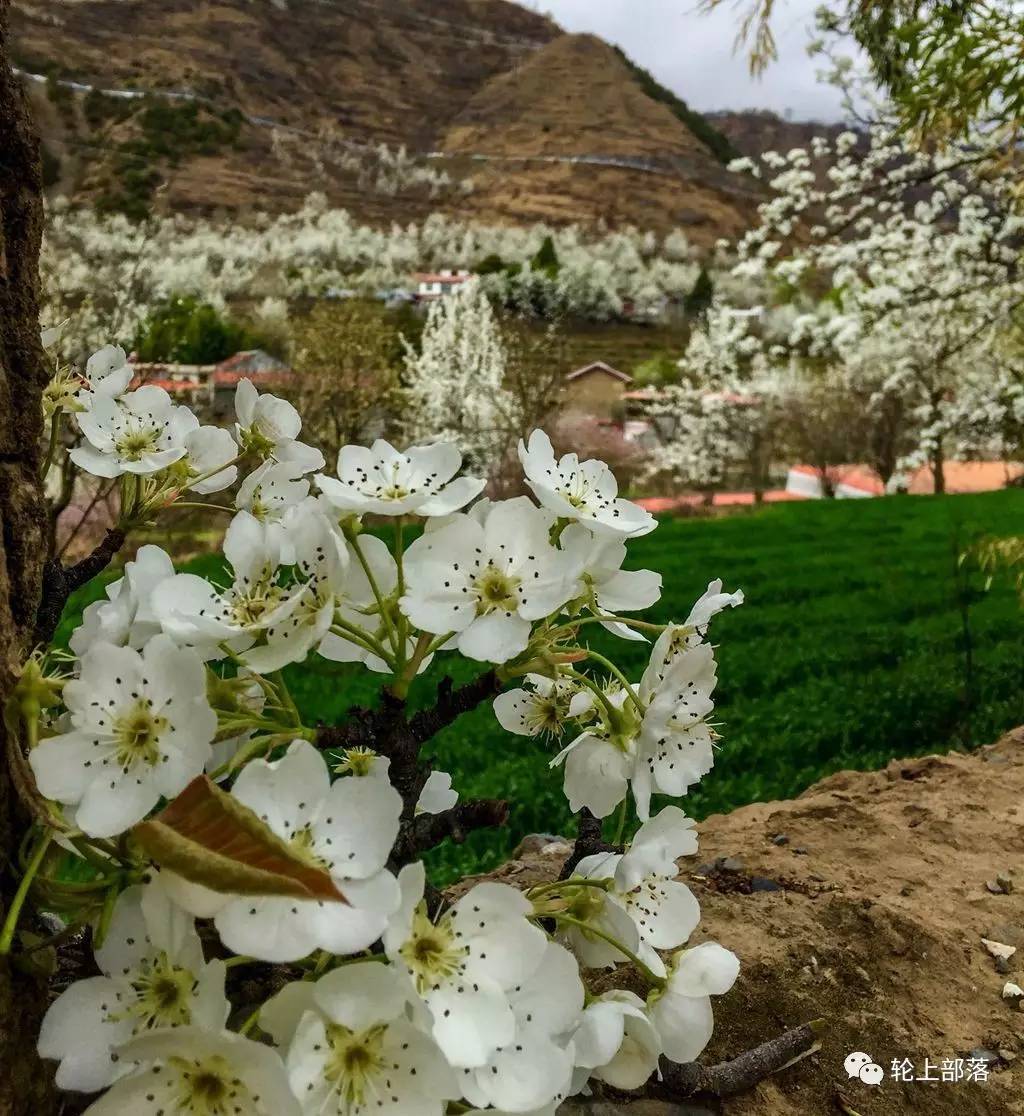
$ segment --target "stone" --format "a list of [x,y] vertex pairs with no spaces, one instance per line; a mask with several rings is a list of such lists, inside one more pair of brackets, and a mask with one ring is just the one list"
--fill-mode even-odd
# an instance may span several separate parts
[[1024,1010],[1024,990],[1014,982],[1008,981],[1004,985],[1001,995],[1003,999],[1007,1001],[1019,1010]]
[[782,886],[775,881],[765,877],[755,876],[750,878],[751,892],[773,892],[783,890]]
[[1017,951],[1017,947],[993,940],[982,938],[982,943],[985,948],[993,958],[1003,958],[1009,960]]
[[779,846],[784,846],[789,844],[789,837],[784,833],[778,833],[771,837],[772,844]]
[[724,857],[717,863],[721,871],[731,873],[740,873],[745,869],[742,861],[734,857]]
[[965,1054],[968,1060],[984,1062],[988,1066],[997,1065],[1000,1061],[1000,1056],[997,1051],[987,1048],[978,1047],[970,1050]]

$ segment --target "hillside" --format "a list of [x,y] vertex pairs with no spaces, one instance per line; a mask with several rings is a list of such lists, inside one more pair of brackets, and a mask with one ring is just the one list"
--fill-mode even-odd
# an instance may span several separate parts
[[655,227],[692,226],[695,240],[707,242],[740,229],[758,195],[756,184],[724,170],[722,138],[617,51],[592,36],[565,35],[548,18],[503,0],[203,0],[14,0],[12,18],[14,62],[26,75],[47,148],[47,177],[53,189],[140,217],[152,207],[207,210],[289,209],[314,188],[368,221],[406,220],[439,209],[498,221],[603,221]]
[[811,120],[791,120],[768,110],[725,110],[708,113],[705,117],[732,145],[742,155],[757,157],[768,151],[787,151],[797,147],[808,148],[814,137],[821,136],[833,141],[842,133],[849,130],[849,126],[842,123],[828,123]]

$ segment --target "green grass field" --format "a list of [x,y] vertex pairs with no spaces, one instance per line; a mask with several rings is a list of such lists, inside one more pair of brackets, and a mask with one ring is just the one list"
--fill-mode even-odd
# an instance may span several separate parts
[[[986,594],[978,574],[965,595],[955,555],[981,534],[1008,535],[1024,532],[1024,491],[976,495],[777,505],[731,518],[665,521],[655,533],[632,544],[630,566],[656,568],[664,574],[665,592],[649,619],[681,619],[712,577],[722,577],[727,589],[743,588],[748,603],[717,618],[711,635],[719,647],[718,710],[723,742],[715,769],[684,805],[697,818],[754,801],[793,796],[823,775],[845,767],[872,769],[895,757],[985,744],[1024,719],[1024,619],[1010,586],[996,583]],[[464,796],[502,796],[513,800],[511,826],[501,834],[475,833],[464,847],[438,849],[434,866],[444,875],[497,862],[525,833],[567,831],[568,815],[558,772],[547,769],[548,747],[501,731],[488,707],[466,716],[436,740],[436,756]],[[287,672],[297,702],[311,721],[338,719],[349,705],[371,702],[379,680],[355,669],[315,660]],[[593,643],[637,678],[646,660],[645,645],[625,643],[603,633]],[[447,664],[444,656],[414,688],[412,701],[425,702]],[[961,606],[968,596],[969,642],[965,637]],[[98,589],[72,602],[78,610]],[[472,676],[467,663],[456,680]],[[968,674],[968,641],[974,666]]]

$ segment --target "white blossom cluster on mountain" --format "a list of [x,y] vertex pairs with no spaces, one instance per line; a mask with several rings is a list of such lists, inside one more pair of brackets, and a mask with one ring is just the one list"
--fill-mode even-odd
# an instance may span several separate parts
[[[717,613],[743,601],[714,580],[686,618],[663,626],[637,618],[662,592],[657,572],[623,569],[630,541],[655,529],[656,520],[624,497],[605,463],[556,454],[541,430],[518,446],[527,495],[491,502],[452,442],[344,447],[330,466],[302,440],[302,418],[289,403],[240,382],[233,430],[203,426],[156,385],[130,390],[123,351],[107,347],[76,378],[58,364],[47,409],[53,423],[78,425],[80,467],[121,484],[119,532],[127,533],[185,499],[219,492],[231,505],[219,576],[177,571],[162,549],[147,544],[85,612],[66,653],[47,651],[24,666],[17,709],[37,815],[21,851],[22,886],[0,932],[0,951],[8,953],[30,908],[90,936],[96,973],[72,981],[49,1006],[38,1042],[64,1089],[95,1094],[90,1115],[287,1116],[488,1112],[552,1114],[561,1100],[599,1083],[641,1090],[664,1059],[689,1062],[702,1052],[714,1028],[711,1001],[734,983],[740,962],[717,943],[690,944],[701,920],[697,899],[677,877],[677,859],[697,851],[693,823],[675,803],[712,769],[717,735],[710,722],[717,669],[707,627]],[[557,880],[519,890],[500,881],[469,884],[450,900],[428,881],[422,855],[489,802],[461,801],[457,776],[433,769],[421,748],[437,730],[480,702],[494,702],[494,732],[546,737],[568,800],[591,826],[617,811],[612,844],[599,840]],[[353,711],[338,726],[307,723],[280,668],[314,659],[358,665],[381,676],[380,708]],[[474,663],[481,677],[461,689],[439,686],[434,704],[412,713],[404,699],[430,662],[450,657]],[[587,643],[592,624],[630,640],[653,640],[648,668],[635,680]],[[633,974],[590,990],[589,969]],[[642,824],[624,843],[632,809]]]
[[[78,360],[113,336],[127,344],[155,307],[172,296],[195,296],[221,310],[238,302],[271,321],[287,314],[289,301],[346,289],[370,296],[396,288],[415,289],[414,272],[473,268],[495,256],[510,269],[483,277],[488,293],[514,305],[543,306],[553,312],[604,320],[620,314],[626,302],[645,307],[665,295],[681,297],[690,291],[699,269],[685,235],[678,231],[663,238],[633,229],[609,231],[539,225],[528,228],[469,224],[435,213],[422,222],[379,229],[357,223],[347,211],[329,208],[322,196],[312,194],[297,212],[275,216],[255,212],[248,221],[230,223],[172,215],[137,224],[121,216],[104,216],[57,201],[49,212],[40,264],[43,322],[71,321],[65,337],[66,356]],[[556,275],[530,267],[546,236],[551,238],[560,262]]]

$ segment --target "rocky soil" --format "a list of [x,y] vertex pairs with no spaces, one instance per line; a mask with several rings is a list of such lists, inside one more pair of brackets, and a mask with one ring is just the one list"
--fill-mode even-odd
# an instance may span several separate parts
[[[597,1099],[584,1110],[588,1116],[664,1116],[722,1111],[728,1116],[883,1116],[924,1113],[963,1116],[1024,1116],[1024,1011],[1001,994],[1007,982],[1024,983],[1024,729],[972,755],[952,754],[895,762],[879,773],[843,772],[827,778],[793,801],[757,804],[702,822],[700,854],[680,874],[701,900],[704,918],[695,939],[715,938],[736,952],[744,965],[735,988],[716,1003],[717,1031],[704,1059],[723,1061],[798,1024],[821,1018],[827,1026],[820,1050],[721,1108]],[[498,876],[521,886],[555,876],[568,848],[564,843],[530,837]],[[892,1062],[910,1059],[917,1075],[940,1077],[943,1059],[984,1059],[990,1068],[986,1081],[897,1081],[891,1075]],[[872,1087],[846,1075],[843,1062],[854,1051],[866,1051],[887,1072],[882,1084]],[[1017,948],[1009,959],[997,960],[982,939]]]

